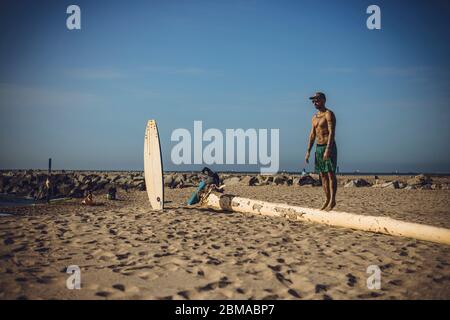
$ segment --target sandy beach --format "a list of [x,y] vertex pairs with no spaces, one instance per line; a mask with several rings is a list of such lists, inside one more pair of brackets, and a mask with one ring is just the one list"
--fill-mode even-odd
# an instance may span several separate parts
[[[0,299],[450,299],[450,246],[411,239],[273,218],[187,207],[184,203],[195,188],[189,187],[179,189],[166,189],[166,211],[160,212],[152,211],[145,191],[134,190],[127,192],[119,190],[118,201],[107,201],[103,194],[95,196],[98,206],[85,207],[76,199],[54,204],[3,208],[1,212],[15,215],[0,217]],[[368,187],[358,188],[339,188],[337,210],[361,214],[381,215],[403,220],[450,228],[450,190],[412,190]],[[227,193],[255,199],[318,208],[323,200],[321,187],[273,185],[261,186],[236,186],[227,187]],[[77,264],[81,270],[81,290],[66,289],[66,267]],[[367,267],[374,264],[381,269],[381,290],[370,290],[367,286]]]

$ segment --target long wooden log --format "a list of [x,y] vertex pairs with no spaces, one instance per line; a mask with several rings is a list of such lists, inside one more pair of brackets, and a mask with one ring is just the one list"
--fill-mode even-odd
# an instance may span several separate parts
[[309,222],[314,222],[334,226],[385,234],[412,238],[450,245],[450,229],[396,220],[388,217],[361,215],[351,213],[334,211],[327,212],[316,209],[288,205],[284,204],[272,203],[238,197],[231,195],[222,195],[210,194],[204,203],[209,207],[215,209],[268,216],[283,217],[293,220],[297,220]]

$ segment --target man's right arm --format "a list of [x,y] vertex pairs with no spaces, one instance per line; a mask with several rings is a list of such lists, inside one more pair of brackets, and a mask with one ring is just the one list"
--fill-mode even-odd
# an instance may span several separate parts
[[314,144],[314,143],[316,136],[313,120],[312,122],[312,126],[309,137],[308,150],[307,148],[308,153],[310,152]]
[[313,120],[312,122],[312,126],[309,137],[308,147],[307,152],[305,156],[305,162],[308,163],[309,163],[309,160],[310,152],[314,144],[314,143],[316,136]]

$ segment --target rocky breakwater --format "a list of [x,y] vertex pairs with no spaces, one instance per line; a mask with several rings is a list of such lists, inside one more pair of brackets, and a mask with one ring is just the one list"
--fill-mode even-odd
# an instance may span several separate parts
[[444,181],[438,181],[443,179],[442,178],[435,182],[433,181],[432,177],[422,174],[415,176],[408,176],[396,179],[381,179],[376,176],[370,179],[365,179],[361,178],[355,179],[347,179],[341,182],[345,188],[358,187],[373,187],[377,188],[400,189],[410,190],[413,189],[429,190],[444,189],[450,189],[449,183]]
[[[55,171],[50,175],[52,197],[69,197],[80,198],[84,196],[89,192],[98,193],[106,192],[111,187],[128,191],[135,190],[142,191],[146,190],[143,172],[99,172],[77,171]],[[4,171],[0,172],[0,194],[5,194],[35,199],[38,200],[45,199],[47,194],[47,188],[45,183],[48,177],[47,172],[40,170],[16,170],[12,171]],[[320,186],[321,182],[317,175],[307,175],[303,176],[280,174],[276,175],[240,174],[220,174],[222,184],[228,185],[257,186],[276,185],[299,186]],[[164,185],[168,188],[179,188],[196,187],[203,177],[199,173],[181,173],[169,172],[164,175]]]
[[[98,193],[106,193],[109,188],[113,187],[127,191],[135,190],[140,191],[146,190],[143,172],[135,171],[108,172],[96,171],[54,171],[50,177],[52,197],[66,197],[81,198],[89,192]],[[39,200],[46,198],[47,190],[45,183],[48,176],[46,171],[38,170],[19,170],[7,171],[0,171],[0,194],[5,194]],[[353,187],[370,187],[400,189],[449,189],[448,178],[436,178],[436,182],[431,177],[424,175],[404,176],[398,179],[385,177],[381,179],[367,176],[354,179],[344,176],[338,176],[338,183],[346,188]],[[313,187],[321,186],[321,181],[318,175],[314,174],[306,175],[279,174],[273,175],[247,174],[237,174],[224,173],[220,175],[221,183],[230,186],[290,186]],[[167,172],[164,176],[164,184],[166,188],[178,188],[195,187],[202,180],[202,175],[197,173]]]
[[[110,187],[121,188],[125,190],[134,189],[141,190],[145,190],[145,184],[142,172],[74,172],[56,171],[50,175],[51,197],[69,197],[80,198],[84,196],[89,192],[106,192]],[[45,171],[37,170],[17,170],[13,171],[6,171],[0,172],[0,194],[13,195],[19,197],[31,198],[38,200],[45,199],[47,194],[46,180],[49,177]]]
[[[228,186],[240,185],[243,186],[253,186],[276,185],[295,185],[302,186],[306,185],[315,186],[320,186],[321,183],[317,176],[313,175],[297,176],[299,175],[285,175],[281,174],[273,175],[243,174],[220,174],[221,184]],[[196,173],[169,173],[165,175],[164,182],[165,186],[171,188],[181,188],[197,186],[203,177]]]

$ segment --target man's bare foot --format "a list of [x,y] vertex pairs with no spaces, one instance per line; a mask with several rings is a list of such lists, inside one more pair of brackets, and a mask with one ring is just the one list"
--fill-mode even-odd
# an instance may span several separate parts
[[336,205],[336,202],[335,201],[331,201],[328,206],[327,206],[325,210],[327,211],[331,211]]
[[320,209],[320,210],[324,210],[328,205],[330,201],[328,198],[323,205]]

